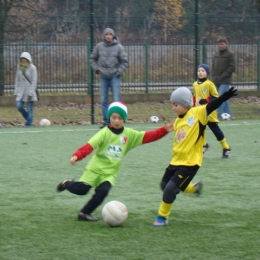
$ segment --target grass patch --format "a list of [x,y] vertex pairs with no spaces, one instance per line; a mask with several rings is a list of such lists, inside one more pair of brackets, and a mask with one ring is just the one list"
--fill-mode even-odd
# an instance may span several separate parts
[[[233,149],[229,159],[221,159],[222,150],[212,133],[207,129],[207,140],[211,146],[210,150],[205,154],[203,164],[194,180],[204,181],[204,191],[201,197],[184,194],[179,194],[172,211],[169,227],[153,228],[152,223],[157,213],[162,194],[158,185],[171,156],[172,133],[157,142],[139,147],[133,150],[124,158],[117,184],[103,204],[111,200],[118,200],[123,202],[129,210],[129,218],[123,227],[110,228],[101,220],[96,223],[80,222],[75,219],[79,210],[92,194],[85,196],[77,196],[66,192],[56,193],[55,189],[58,182],[69,176],[80,178],[89,157],[73,166],[68,163],[73,152],[84,143],[98,130],[94,126],[59,126],[23,128],[0,128],[1,158],[1,166],[0,199],[1,203],[0,220],[0,244],[1,260],[63,260],[102,259],[111,260],[176,259],[187,260],[191,259],[224,260],[237,259],[250,260],[259,259],[259,217],[260,177],[259,172],[260,140],[259,136],[260,120],[237,120],[219,123]],[[141,130],[146,130],[159,125],[145,124],[128,124],[126,125]],[[102,206],[96,210],[95,215],[101,219]]]

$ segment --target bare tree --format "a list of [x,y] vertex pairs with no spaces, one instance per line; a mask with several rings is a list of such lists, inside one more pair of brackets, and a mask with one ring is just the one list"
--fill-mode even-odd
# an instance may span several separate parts
[[3,46],[4,48],[3,42],[4,44],[4,39],[5,27],[8,15],[9,12],[12,7],[14,1],[12,0],[7,0],[3,1],[0,1],[0,96],[4,96],[4,50]]

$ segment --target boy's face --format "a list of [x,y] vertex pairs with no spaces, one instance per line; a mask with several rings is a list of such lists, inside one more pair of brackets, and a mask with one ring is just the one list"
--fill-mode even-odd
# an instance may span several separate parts
[[173,109],[177,116],[180,116],[186,114],[189,109],[189,108],[183,106],[174,102],[171,104],[173,105]]
[[105,35],[105,39],[107,42],[111,42],[113,39],[113,35],[110,33],[106,33]]
[[207,73],[204,68],[200,67],[199,69],[198,67],[198,73],[197,71],[198,75],[198,78],[201,79],[206,78],[207,77]]
[[110,123],[112,127],[116,129],[120,129],[122,128],[124,123],[124,119],[118,114],[116,113],[112,113],[110,117]]

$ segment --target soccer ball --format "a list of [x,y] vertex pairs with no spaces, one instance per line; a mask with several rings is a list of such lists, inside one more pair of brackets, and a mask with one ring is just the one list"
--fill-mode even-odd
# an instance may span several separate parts
[[222,113],[221,116],[222,120],[230,120],[231,119],[231,115],[227,113]]
[[151,116],[149,120],[151,124],[152,123],[158,123],[159,122],[159,118],[156,116]]
[[107,203],[106,203],[103,208],[102,211],[102,217],[105,223],[110,226],[113,227],[117,227],[123,225],[123,224],[127,219],[128,215],[128,211],[126,207],[122,202],[116,201],[111,201]]
[[39,123],[40,126],[50,126],[51,124],[50,120],[43,118],[45,119],[41,119]]

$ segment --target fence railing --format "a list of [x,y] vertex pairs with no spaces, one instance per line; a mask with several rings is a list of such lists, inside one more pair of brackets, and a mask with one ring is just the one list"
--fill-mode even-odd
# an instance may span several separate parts
[[[36,66],[38,71],[38,90],[43,91],[87,91],[88,87],[88,79],[89,57],[88,53],[90,53],[88,41],[82,43],[70,42],[66,43],[42,42],[28,43],[30,42],[8,43],[4,43],[4,76],[5,92],[12,92],[14,87],[15,73],[21,52],[25,51],[29,51],[32,56],[33,62]],[[122,76],[121,83],[122,89],[132,91],[150,91],[168,89],[178,86],[191,86],[195,79],[194,74],[195,57],[194,52],[194,45],[193,41],[183,40],[182,42],[156,43],[146,39],[142,42],[135,42],[125,41],[123,45],[128,55],[129,63],[129,67]],[[233,84],[242,89],[260,89],[260,44],[256,42],[249,43],[239,42],[231,42],[228,47],[235,52],[237,65],[236,71],[233,76]],[[199,46],[199,60],[197,64],[202,63],[207,63],[210,67],[212,58],[217,48],[216,44],[208,43],[204,40]],[[94,81],[95,89],[98,89],[99,85],[98,77],[95,76]]]

